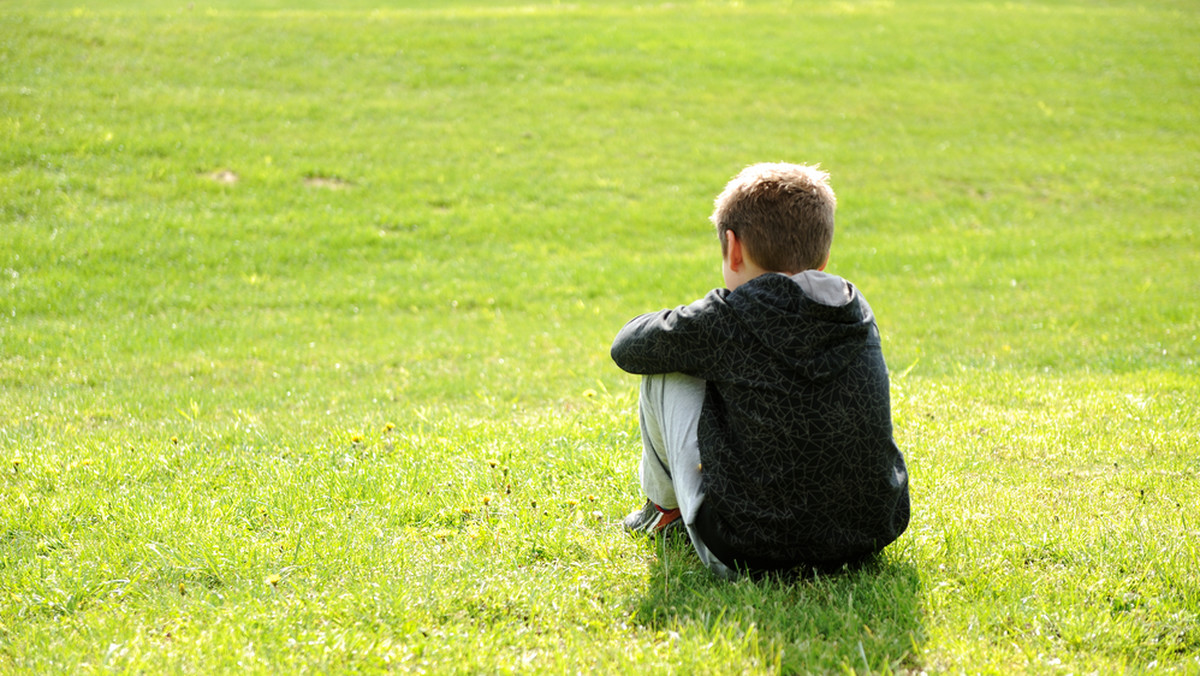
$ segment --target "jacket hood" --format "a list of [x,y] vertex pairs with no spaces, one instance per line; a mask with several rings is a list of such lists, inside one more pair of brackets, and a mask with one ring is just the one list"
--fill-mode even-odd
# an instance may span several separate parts
[[787,365],[808,380],[823,380],[839,373],[866,347],[880,344],[872,310],[857,289],[843,278],[815,270],[809,270],[790,276],[779,273],[767,273],[741,285],[727,296],[726,301],[745,327],[779,362]]

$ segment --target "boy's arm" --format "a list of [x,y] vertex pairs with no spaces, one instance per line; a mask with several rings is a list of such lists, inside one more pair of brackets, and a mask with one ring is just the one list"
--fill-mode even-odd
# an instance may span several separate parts
[[730,311],[724,300],[728,292],[725,288],[711,291],[703,298],[688,305],[641,315],[628,322],[616,336],[610,354],[618,366],[628,372],[641,375],[678,372],[703,378],[708,374],[722,352],[722,346],[729,341],[728,323],[720,320]]

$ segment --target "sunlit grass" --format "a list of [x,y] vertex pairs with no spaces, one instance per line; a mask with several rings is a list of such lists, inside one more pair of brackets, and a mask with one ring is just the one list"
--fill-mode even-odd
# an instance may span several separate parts
[[[1196,229],[1198,33],[1189,3],[841,3],[810,7],[786,2],[520,3],[468,1],[388,7],[210,3],[184,7],[13,2],[0,9],[0,608],[0,671],[385,671],[577,673],[1197,671],[1200,667],[1200,529],[1193,514],[1197,488],[1200,243]],[[874,565],[838,576],[720,582],[705,574],[683,543],[630,539],[613,523],[638,503],[636,383],[609,362],[608,341],[633,314],[690,301],[720,282],[718,252],[707,217],[720,186],[745,163],[780,159],[820,163],[833,174],[840,216],[831,269],[855,282],[876,309],[893,378],[895,428],[912,473],[915,512],[910,530]]]

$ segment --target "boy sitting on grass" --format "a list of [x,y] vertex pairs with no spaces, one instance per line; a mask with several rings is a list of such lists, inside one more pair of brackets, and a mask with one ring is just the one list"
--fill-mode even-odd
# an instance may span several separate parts
[[642,375],[639,409],[644,450],[638,474],[648,502],[623,521],[628,531],[659,533],[684,527],[701,561],[720,577],[731,578],[744,571],[782,571],[802,567],[828,569],[868,559],[897,538],[908,525],[910,509],[906,465],[892,435],[888,374],[873,313],[859,291],[844,279],[824,272],[832,244],[836,199],[824,171],[795,164],[757,164],[740,172],[717,198],[712,219],[721,244],[725,285],[691,304],[635,317],[620,331],[612,347],[612,357],[623,370]]

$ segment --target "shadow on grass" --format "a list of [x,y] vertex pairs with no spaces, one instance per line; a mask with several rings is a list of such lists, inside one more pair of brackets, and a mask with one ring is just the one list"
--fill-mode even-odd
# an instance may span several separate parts
[[784,673],[820,673],[849,670],[873,673],[918,671],[924,634],[919,575],[914,565],[885,551],[880,557],[855,569],[829,574],[809,572],[784,576],[774,575],[728,582],[715,578],[702,567],[685,539],[676,537],[667,542],[650,541],[659,558],[651,565],[650,583],[642,598],[633,599],[635,621],[646,627],[679,634],[698,633],[706,637],[703,642],[737,642]]

